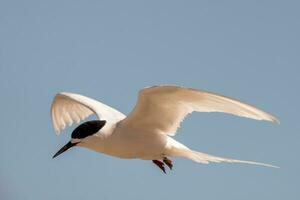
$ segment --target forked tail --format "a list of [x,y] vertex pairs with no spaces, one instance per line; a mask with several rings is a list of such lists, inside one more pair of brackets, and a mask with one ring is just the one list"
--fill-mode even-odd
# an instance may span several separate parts
[[224,158],[207,154],[195,151],[192,150],[182,144],[171,138],[169,141],[170,142],[172,146],[167,153],[167,155],[172,156],[178,156],[187,158],[199,163],[208,164],[211,162],[215,162],[217,163],[221,162],[234,163],[239,163],[257,165],[266,167],[279,168],[279,167],[272,165],[258,162],[250,161],[239,160],[228,158]]
[[239,160],[228,158],[224,158],[211,155],[203,153],[190,150],[181,150],[182,152],[182,156],[183,156],[192,160],[199,163],[208,164],[211,162],[215,162],[217,163],[222,162],[235,163],[239,163],[257,165],[267,167],[278,168],[280,167],[268,164],[258,162],[250,161]]

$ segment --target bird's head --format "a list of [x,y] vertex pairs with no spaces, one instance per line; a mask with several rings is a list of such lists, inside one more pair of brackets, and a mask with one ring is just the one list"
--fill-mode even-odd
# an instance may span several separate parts
[[84,139],[96,133],[105,125],[106,121],[104,120],[91,120],[93,121],[88,121],[78,126],[72,133],[71,137],[72,139],[57,152],[53,157],[54,158],[71,148],[81,143],[81,141],[84,141]]

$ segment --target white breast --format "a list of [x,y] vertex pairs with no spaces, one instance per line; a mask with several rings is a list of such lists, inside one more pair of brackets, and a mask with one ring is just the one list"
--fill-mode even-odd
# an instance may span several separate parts
[[79,146],[82,146],[98,152],[121,158],[129,159],[138,158],[147,160],[160,159],[165,149],[167,142],[167,136],[163,134],[157,133],[140,133],[135,130],[128,130],[118,127],[110,134],[99,134],[86,138],[84,142]]

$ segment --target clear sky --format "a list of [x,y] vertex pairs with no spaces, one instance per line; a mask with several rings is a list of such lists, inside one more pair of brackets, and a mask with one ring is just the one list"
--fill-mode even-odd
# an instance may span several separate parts
[[[1,136],[0,145],[0,198],[4,200],[103,199],[140,199],[144,200],[163,199],[223,199],[264,200],[299,199],[300,142],[299,129],[299,84],[300,22],[299,1],[92,1],[24,1],[0,0],[0,111]],[[149,161],[133,160],[123,160],[92,152],[85,149],[75,148],[54,159],[53,154],[68,141],[74,127],[68,128],[59,136],[54,135],[49,112],[53,96],[60,91],[76,92],[97,99],[126,113],[130,112],[135,103],[138,90],[144,87],[158,84],[176,84],[215,92],[242,100],[277,116],[282,121],[280,125],[221,114],[196,113],[188,117],[179,130],[176,139],[196,150],[226,157],[264,162],[280,166],[280,169],[275,169],[237,164],[219,164],[203,165],[181,158],[174,158],[174,170],[165,175]]]

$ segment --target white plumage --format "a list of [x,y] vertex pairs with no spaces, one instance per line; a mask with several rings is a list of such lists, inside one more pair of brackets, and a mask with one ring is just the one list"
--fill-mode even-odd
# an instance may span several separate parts
[[135,158],[158,161],[166,159],[169,156],[180,156],[188,158],[194,161],[206,164],[210,162],[222,162],[255,164],[272,167],[272,165],[249,161],[243,161],[218,157],[194,151],[170,137],[174,136],[180,124],[188,114],[195,111],[200,112],[221,112],[254,119],[275,122],[279,122],[276,118],[269,114],[254,107],[233,99],[208,92],[187,88],[175,86],[155,86],[143,89],[139,93],[136,105],[132,111],[127,117],[122,113],[100,102],[78,94],[68,93],[63,92],[56,95],[51,106],[51,115],[53,126],[57,134],[68,125],[70,125],[74,122],[78,123],[92,114],[96,114],[98,118],[107,122],[103,128],[93,135],[80,139],[72,139],[70,143],[75,143],[79,146],[85,147],[95,151],[122,158]]
[[67,123],[70,127],[74,122],[78,123],[86,118],[92,114],[96,114],[99,119],[104,119],[111,123],[115,123],[127,117],[122,113],[100,102],[90,98],[78,94],[62,92],[57,94],[54,99],[52,103],[51,109],[51,113],[52,123],[55,130],[56,134],[59,134],[61,130],[65,128]]

